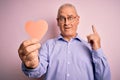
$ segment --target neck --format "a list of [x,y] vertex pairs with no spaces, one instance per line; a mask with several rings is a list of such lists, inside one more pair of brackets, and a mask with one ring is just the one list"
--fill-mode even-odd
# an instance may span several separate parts
[[74,35],[70,36],[61,35],[63,36],[63,37],[66,41],[70,41],[71,39],[76,37],[77,34]]

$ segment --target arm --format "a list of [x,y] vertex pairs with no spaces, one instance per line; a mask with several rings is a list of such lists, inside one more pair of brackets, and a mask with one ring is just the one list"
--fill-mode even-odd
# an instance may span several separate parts
[[107,60],[104,55],[102,49],[101,48],[97,50],[93,50],[92,53],[93,62],[94,70],[95,80],[111,80],[110,68],[108,64]]
[[100,37],[94,26],[92,26],[92,28],[93,34],[91,34],[86,38],[88,38],[88,42],[89,42],[92,48],[92,54],[93,64],[94,70],[95,80],[111,80],[110,68],[108,64],[107,59],[105,57],[101,48]]
[[40,49],[39,52],[39,57],[38,55],[39,59],[39,64],[36,68],[32,69],[27,68],[24,64],[23,62],[22,65],[22,70],[25,74],[26,75],[29,77],[35,78],[39,78],[40,77],[44,74],[46,73],[48,63],[47,52],[47,48],[45,43]]

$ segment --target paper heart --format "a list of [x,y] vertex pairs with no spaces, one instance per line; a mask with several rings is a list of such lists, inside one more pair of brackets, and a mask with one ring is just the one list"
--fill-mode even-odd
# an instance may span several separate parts
[[30,38],[35,38],[41,40],[43,36],[44,36],[48,29],[48,25],[46,21],[44,20],[40,20],[35,22],[34,21],[30,21],[26,22],[25,29],[27,33],[32,37]]

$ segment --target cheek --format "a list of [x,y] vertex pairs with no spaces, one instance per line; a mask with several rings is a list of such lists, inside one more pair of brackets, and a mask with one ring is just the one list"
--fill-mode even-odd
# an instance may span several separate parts
[[76,31],[77,30],[77,26],[79,25],[76,24],[71,25],[73,26],[73,31]]
[[64,26],[61,24],[59,24],[59,28],[61,32],[62,31],[64,30]]

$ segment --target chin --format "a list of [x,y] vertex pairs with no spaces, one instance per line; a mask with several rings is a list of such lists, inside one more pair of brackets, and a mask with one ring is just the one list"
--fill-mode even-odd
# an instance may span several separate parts
[[68,37],[73,36],[75,36],[71,33],[65,33],[64,36]]

